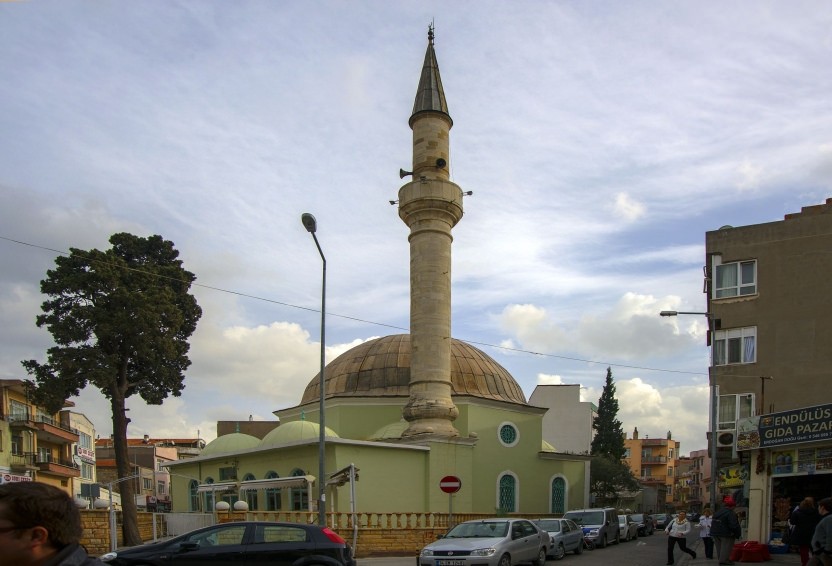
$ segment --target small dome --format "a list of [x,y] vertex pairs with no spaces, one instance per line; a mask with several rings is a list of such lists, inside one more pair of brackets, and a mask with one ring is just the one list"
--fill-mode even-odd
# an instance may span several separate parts
[[206,445],[205,448],[201,451],[201,455],[213,455],[222,453],[233,452],[257,447],[261,441],[258,438],[247,434],[236,432],[217,437],[216,439]]
[[[347,351],[328,364],[326,368],[326,397],[408,397],[410,374],[410,334],[399,334],[367,341]],[[526,405],[526,400],[522,389],[508,371],[484,352],[460,340],[451,339],[451,375],[452,395],[477,397]],[[306,387],[300,404],[310,403],[319,399],[319,374]]]
[[[308,439],[319,439],[319,424],[303,420],[289,422],[282,424],[267,434],[259,443],[259,447],[266,447],[282,445],[291,442]],[[337,434],[328,427],[325,427],[325,437],[340,438]]]
[[375,440],[396,439],[401,438],[402,434],[407,428],[409,423],[403,419],[397,422],[389,424],[379,429],[369,437],[370,440]]

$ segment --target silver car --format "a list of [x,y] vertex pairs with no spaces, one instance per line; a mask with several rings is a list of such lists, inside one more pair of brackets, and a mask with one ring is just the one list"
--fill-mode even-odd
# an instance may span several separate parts
[[584,540],[583,532],[582,528],[572,521],[567,519],[557,518],[546,518],[534,521],[537,526],[548,532],[550,539],[550,547],[547,556],[555,560],[559,560],[563,558],[567,552],[573,552],[577,555],[582,553]]
[[619,528],[620,532],[619,536],[619,540],[624,541],[629,541],[638,538],[638,530],[639,524],[635,521],[631,515],[618,515]]
[[530,561],[535,566],[543,566],[545,562],[550,538],[547,532],[541,530],[528,519],[496,518],[463,522],[457,525],[436,541],[423,548],[419,556],[419,566],[507,566]]

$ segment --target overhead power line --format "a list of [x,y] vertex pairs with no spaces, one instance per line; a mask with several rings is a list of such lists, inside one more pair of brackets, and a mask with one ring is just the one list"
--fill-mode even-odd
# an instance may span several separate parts
[[[701,372],[696,372],[631,365],[572,357],[498,345],[488,343],[462,339],[466,343],[507,351],[543,357],[622,368],[669,373],[693,375],[707,375]],[[320,313],[320,309],[302,306],[242,292],[194,282],[189,282],[176,278],[148,272],[141,269],[124,266],[118,266],[124,269],[160,278],[188,283],[193,286],[263,302],[316,313]],[[330,312],[326,315],[361,323],[409,332],[409,329],[393,325]],[[70,252],[36,244],[0,235],[0,239],[23,246],[47,251],[66,256],[70,256]],[[101,261],[90,258],[86,258],[93,263]]]

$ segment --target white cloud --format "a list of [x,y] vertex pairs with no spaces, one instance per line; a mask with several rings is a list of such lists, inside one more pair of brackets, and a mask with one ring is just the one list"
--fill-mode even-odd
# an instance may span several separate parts
[[625,192],[621,192],[615,196],[614,213],[623,216],[627,221],[631,222],[637,220],[646,214],[646,206],[642,203],[635,200]]

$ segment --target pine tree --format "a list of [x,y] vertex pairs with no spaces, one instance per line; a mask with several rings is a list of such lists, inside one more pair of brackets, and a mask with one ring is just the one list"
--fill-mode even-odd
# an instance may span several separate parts
[[624,435],[621,421],[617,420],[619,405],[615,396],[616,390],[613,380],[611,369],[608,367],[605,384],[598,405],[598,414],[593,420],[593,428],[596,433],[591,445],[591,456],[605,456],[615,461],[621,461],[625,454]]

